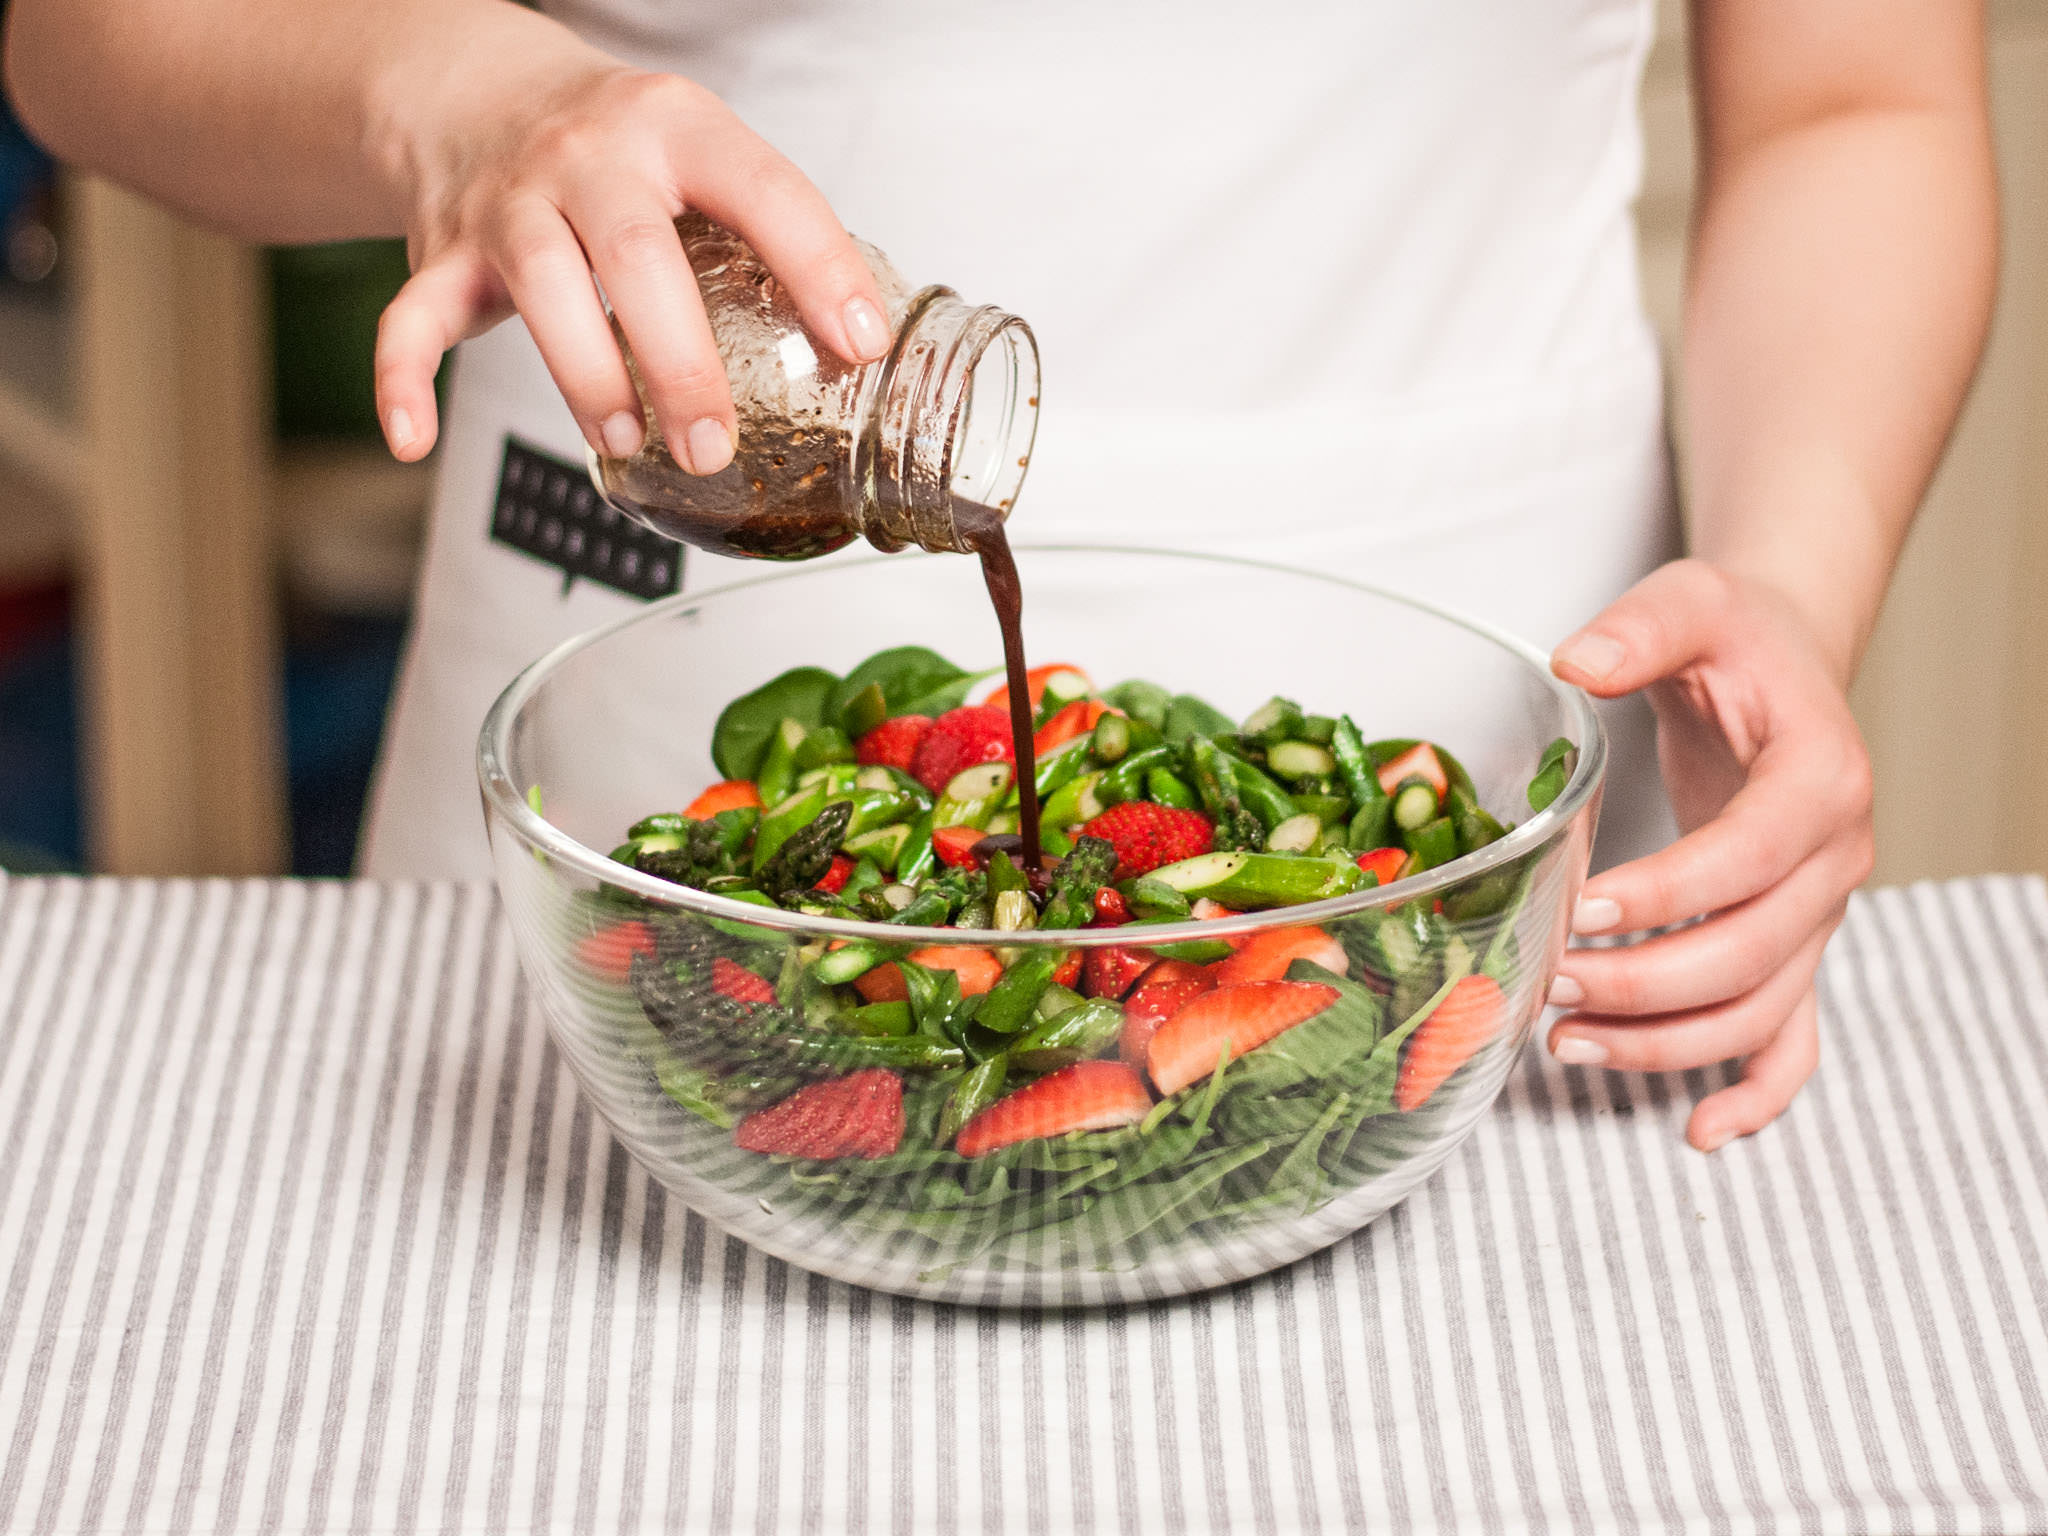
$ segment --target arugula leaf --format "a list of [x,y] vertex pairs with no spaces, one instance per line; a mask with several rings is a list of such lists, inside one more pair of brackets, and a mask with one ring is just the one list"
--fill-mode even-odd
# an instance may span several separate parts
[[1453,977],[1442,984],[1435,993],[1399,1025],[1381,1039],[1354,1078],[1354,1105],[1361,1110],[1361,1118],[1390,1111],[1394,1106],[1394,1091],[1398,1079],[1401,1049],[1408,1038],[1439,1006],[1460,978]]
[[676,1057],[664,1054],[655,1060],[655,1073],[662,1092],[674,1102],[723,1130],[732,1128],[736,1121],[732,1113],[709,1096],[714,1083],[712,1075],[704,1070],[687,1066]]
[[1314,1208],[1321,1190],[1323,1173],[1320,1157],[1322,1147],[1351,1104],[1350,1094],[1340,1092],[1330,1101],[1316,1120],[1274,1171],[1267,1184],[1266,1195],[1282,1201],[1300,1193],[1303,1213]]
[[716,767],[727,779],[752,779],[757,774],[768,749],[770,735],[785,717],[795,719],[808,728],[825,723],[825,704],[840,680],[833,674],[818,667],[798,667],[785,672],[727,705],[713,729],[712,754]]

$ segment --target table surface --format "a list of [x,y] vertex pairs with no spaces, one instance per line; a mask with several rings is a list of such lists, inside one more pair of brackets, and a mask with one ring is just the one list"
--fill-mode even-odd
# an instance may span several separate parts
[[2039,879],[1989,878],[1859,896],[1824,965],[1824,1065],[1790,1114],[1761,1135],[1706,1158],[1681,1145],[1686,1108],[1720,1076],[1622,1077],[1559,1068],[1533,1052],[1476,1134],[1414,1198],[1364,1232],[1283,1272],[1196,1299],[1080,1315],[1002,1315],[912,1303],[822,1280],[745,1249],[662,1196],[607,1136],[549,1046],[488,889],[447,884],[17,880],[0,884],[0,1521],[6,1531],[799,1531],[1790,1530],[2007,1531],[2048,1529],[2048,891]]

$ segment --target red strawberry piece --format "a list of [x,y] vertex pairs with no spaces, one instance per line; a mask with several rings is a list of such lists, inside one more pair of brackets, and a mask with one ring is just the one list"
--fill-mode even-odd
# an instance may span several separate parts
[[844,854],[835,854],[824,876],[819,879],[816,888],[830,894],[835,894],[842,890],[857,867],[854,860]]
[[1379,766],[1377,776],[1384,791],[1392,796],[1402,782],[1413,777],[1421,777],[1429,783],[1440,802],[1447,793],[1449,785],[1447,774],[1433,746],[1427,742],[1420,742]]
[[1083,971],[1083,959],[1081,953],[1077,950],[1068,952],[1053,975],[1053,980],[1056,984],[1072,989],[1081,978]]
[[1505,997],[1497,982],[1485,975],[1470,975],[1457,982],[1433,1012],[1416,1029],[1407,1042],[1395,1091],[1395,1106],[1405,1113],[1419,1108],[1454,1072],[1501,1032],[1505,1018]]
[[1102,838],[1110,842],[1118,854],[1117,880],[1132,878],[1164,866],[1210,851],[1213,828],[1209,818],[1196,811],[1136,800],[1114,806],[1080,827],[1080,834]]
[[1263,931],[1249,937],[1235,954],[1218,963],[1215,974],[1219,985],[1284,979],[1290,965],[1297,959],[1307,959],[1340,976],[1348,971],[1349,957],[1340,942],[1316,926],[1291,926]]
[[1171,1094],[1212,1073],[1222,1059],[1238,1057],[1324,1010],[1340,996],[1336,989],[1322,984],[1281,981],[1259,981],[1215,988],[1182,1007],[1153,1034],[1146,1051],[1152,1081],[1162,1094]]
[[1134,1124],[1151,1111],[1152,1099],[1138,1074],[1123,1063],[1105,1060],[1082,1061],[1040,1079],[994,1103],[966,1123],[956,1139],[956,1150],[965,1157],[977,1157],[1020,1141]]
[[1121,1000],[1154,965],[1154,957],[1147,952],[1120,945],[1087,950],[1082,991],[1089,997]]
[[[1070,694],[1076,691],[1085,692],[1092,690],[1092,684],[1085,673],[1075,666],[1065,663],[1052,663],[1029,669],[1027,673],[1027,693],[1035,712],[1041,703],[1051,679],[1067,673],[1067,680],[1061,691]],[[1007,681],[992,691],[983,701],[985,705],[1007,710],[1010,695]]]
[[1107,926],[1128,923],[1133,915],[1125,897],[1112,887],[1104,886],[1098,889],[1094,898],[1095,919],[1093,925]]
[[1378,885],[1388,885],[1398,879],[1408,860],[1408,854],[1403,850],[1395,848],[1383,848],[1361,853],[1356,861],[1360,869],[1376,876]]
[[753,971],[721,955],[712,961],[712,985],[715,991],[734,1000],[751,1004],[769,1004],[775,1001],[775,988],[771,983]]
[[[1207,922],[1224,920],[1242,915],[1237,909],[1232,909],[1210,898],[1202,897],[1195,900],[1190,909],[1190,915],[1194,920]],[[1247,937],[1232,935],[1222,937],[1221,941],[1236,949],[1243,947]]]
[[937,717],[916,748],[909,771],[934,794],[940,794],[953,776],[965,768],[986,762],[1015,760],[1011,724],[1006,711],[988,706],[962,706]]
[[1033,734],[1034,753],[1042,758],[1058,747],[1092,729],[1108,708],[1102,701],[1094,699],[1078,699],[1062,707]]
[[908,772],[918,747],[934,723],[929,716],[906,714],[885,720],[860,737],[855,746],[857,762],[866,765],[880,765]]
[[981,830],[970,826],[935,828],[932,835],[934,851],[940,861],[951,866],[970,869],[978,867],[979,861],[972,850],[988,835]]
[[742,1120],[734,1131],[735,1144],[743,1150],[820,1159],[847,1157],[880,1158],[898,1150],[904,1126],[901,1078],[886,1069],[870,1068],[839,1078],[811,1084],[783,1100]]
[[1127,1064],[1142,1070],[1146,1065],[1148,1045],[1158,1028],[1188,1003],[1217,986],[1214,967],[1167,959],[1152,967],[1125,1001],[1125,1019],[1120,1037],[1120,1054]]
[[579,963],[588,971],[608,981],[623,982],[630,977],[632,957],[637,954],[653,957],[655,946],[652,930],[645,921],[627,920],[589,934],[577,943],[576,952]]
[[746,808],[762,808],[762,801],[757,787],[751,780],[727,780],[713,785],[701,792],[686,809],[683,814],[690,819],[706,820],[727,810]]

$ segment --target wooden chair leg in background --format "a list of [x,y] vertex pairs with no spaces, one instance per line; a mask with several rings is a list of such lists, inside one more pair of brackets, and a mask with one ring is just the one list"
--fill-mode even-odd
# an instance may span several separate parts
[[82,648],[87,830],[96,867],[122,874],[277,872],[288,864],[276,579],[269,502],[268,362],[262,276],[257,252],[187,226],[154,205],[101,180],[81,177],[72,188],[79,249],[79,400],[87,462],[78,483],[85,604]]

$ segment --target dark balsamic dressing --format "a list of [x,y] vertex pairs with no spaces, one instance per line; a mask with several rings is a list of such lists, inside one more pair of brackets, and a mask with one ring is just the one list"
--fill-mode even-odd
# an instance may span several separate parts
[[1029,692],[1021,628],[1021,586],[1000,509],[955,496],[952,503],[953,521],[967,550],[977,555],[1002,636],[1019,794],[1021,855],[1018,864],[1031,877],[1041,872],[1040,807],[1035,784],[1036,768],[1033,734],[1034,707]]

